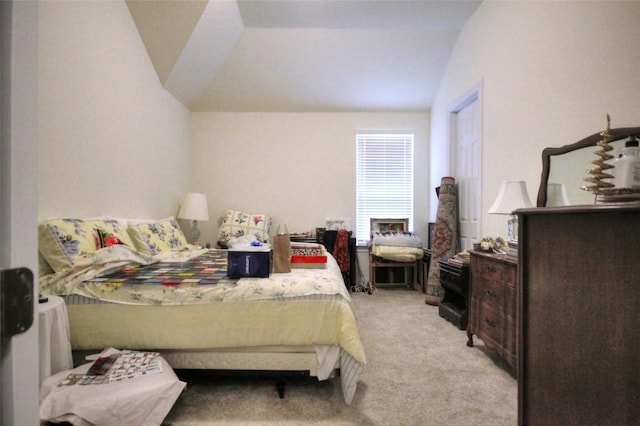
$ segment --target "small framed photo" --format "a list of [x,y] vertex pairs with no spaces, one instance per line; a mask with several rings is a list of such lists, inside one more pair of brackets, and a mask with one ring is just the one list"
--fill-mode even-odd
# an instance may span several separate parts
[[328,217],[326,220],[326,230],[338,230],[342,229],[351,230],[351,222],[350,218],[346,217]]
[[375,218],[370,218],[370,226],[371,232],[408,232],[408,218],[400,219],[393,219],[387,218],[383,219]]

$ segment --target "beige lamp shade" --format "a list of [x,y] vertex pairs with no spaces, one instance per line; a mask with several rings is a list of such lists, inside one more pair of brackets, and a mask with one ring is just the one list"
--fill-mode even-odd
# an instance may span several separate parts
[[556,183],[548,183],[547,188],[547,198],[546,205],[547,207],[560,206],[565,206],[570,204],[566,192],[564,184]]
[[208,205],[206,195],[201,193],[187,193],[178,211],[177,217],[181,219],[197,220],[202,221],[208,221],[209,219]]
[[187,193],[179,209],[177,216],[180,219],[187,219],[192,221],[192,226],[188,235],[188,243],[199,245],[198,241],[200,236],[200,231],[197,226],[197,221],[209,221],[208,205],[206,195],[201,193]]
[[491,214],[512,214],[513,211],[522,208],[533,207],[528,195],[525,181],[503,181],[500,190],[496,199],[488,211]]
[[513,246],[517,246],[518,232],[518,225],[517,216],[513,214],[514,211],[521,208],[533,207],[528,195],[525,181],[503,181],[500,190],[496,199],[487,213],[494,214],[500,214],[511,215],[508,222],[507,235],[507,242]]

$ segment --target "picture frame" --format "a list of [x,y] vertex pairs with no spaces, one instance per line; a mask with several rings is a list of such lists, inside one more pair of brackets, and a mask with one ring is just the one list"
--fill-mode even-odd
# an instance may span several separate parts
[[409,228],[408,218],[397,219],[391,218],[370,218],[370,232],[408,232]]
[[351,219],[347,217],[328,217],[326,220],[326,230],[338,230],[342,229],[351,230]]

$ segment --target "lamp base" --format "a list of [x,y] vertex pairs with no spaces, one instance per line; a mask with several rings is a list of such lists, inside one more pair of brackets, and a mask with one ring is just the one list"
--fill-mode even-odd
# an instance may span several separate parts
[[507,246],[506,255],[513,257],[518,257],[518,221],[516,215],[511,215],[511,216],[508,222],[507,239]]
[[189,243],[192,244],[197,245],[200,235],[200,231],[197,227],[197,222],[198,221],[194,220],[192,222],[192,226],[189,232]]
[[509,221],[508,220],[507,241],[509,243],[514,243],[517,248],[518,236],[518,223],[517,216],[513,215],[511,215]]

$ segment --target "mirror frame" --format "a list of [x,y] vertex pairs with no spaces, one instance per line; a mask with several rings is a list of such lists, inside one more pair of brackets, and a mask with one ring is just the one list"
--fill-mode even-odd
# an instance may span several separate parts
[[[542,162],[543,166],[536,204],[537,207],[546,207],[547,195],[547,185],[550,172],[551,158],[552,156],[565,154],[582,148],[594,146],[602,139],[602,131],[585,138],[575,143],[558,147],[548,147],[543,150],[542,155]],[[640,127],[630,127],[624,128],[609,129],[609,133],[612,137],[611,142],[618,140],[627,138],[632,135],[640,136]]]

